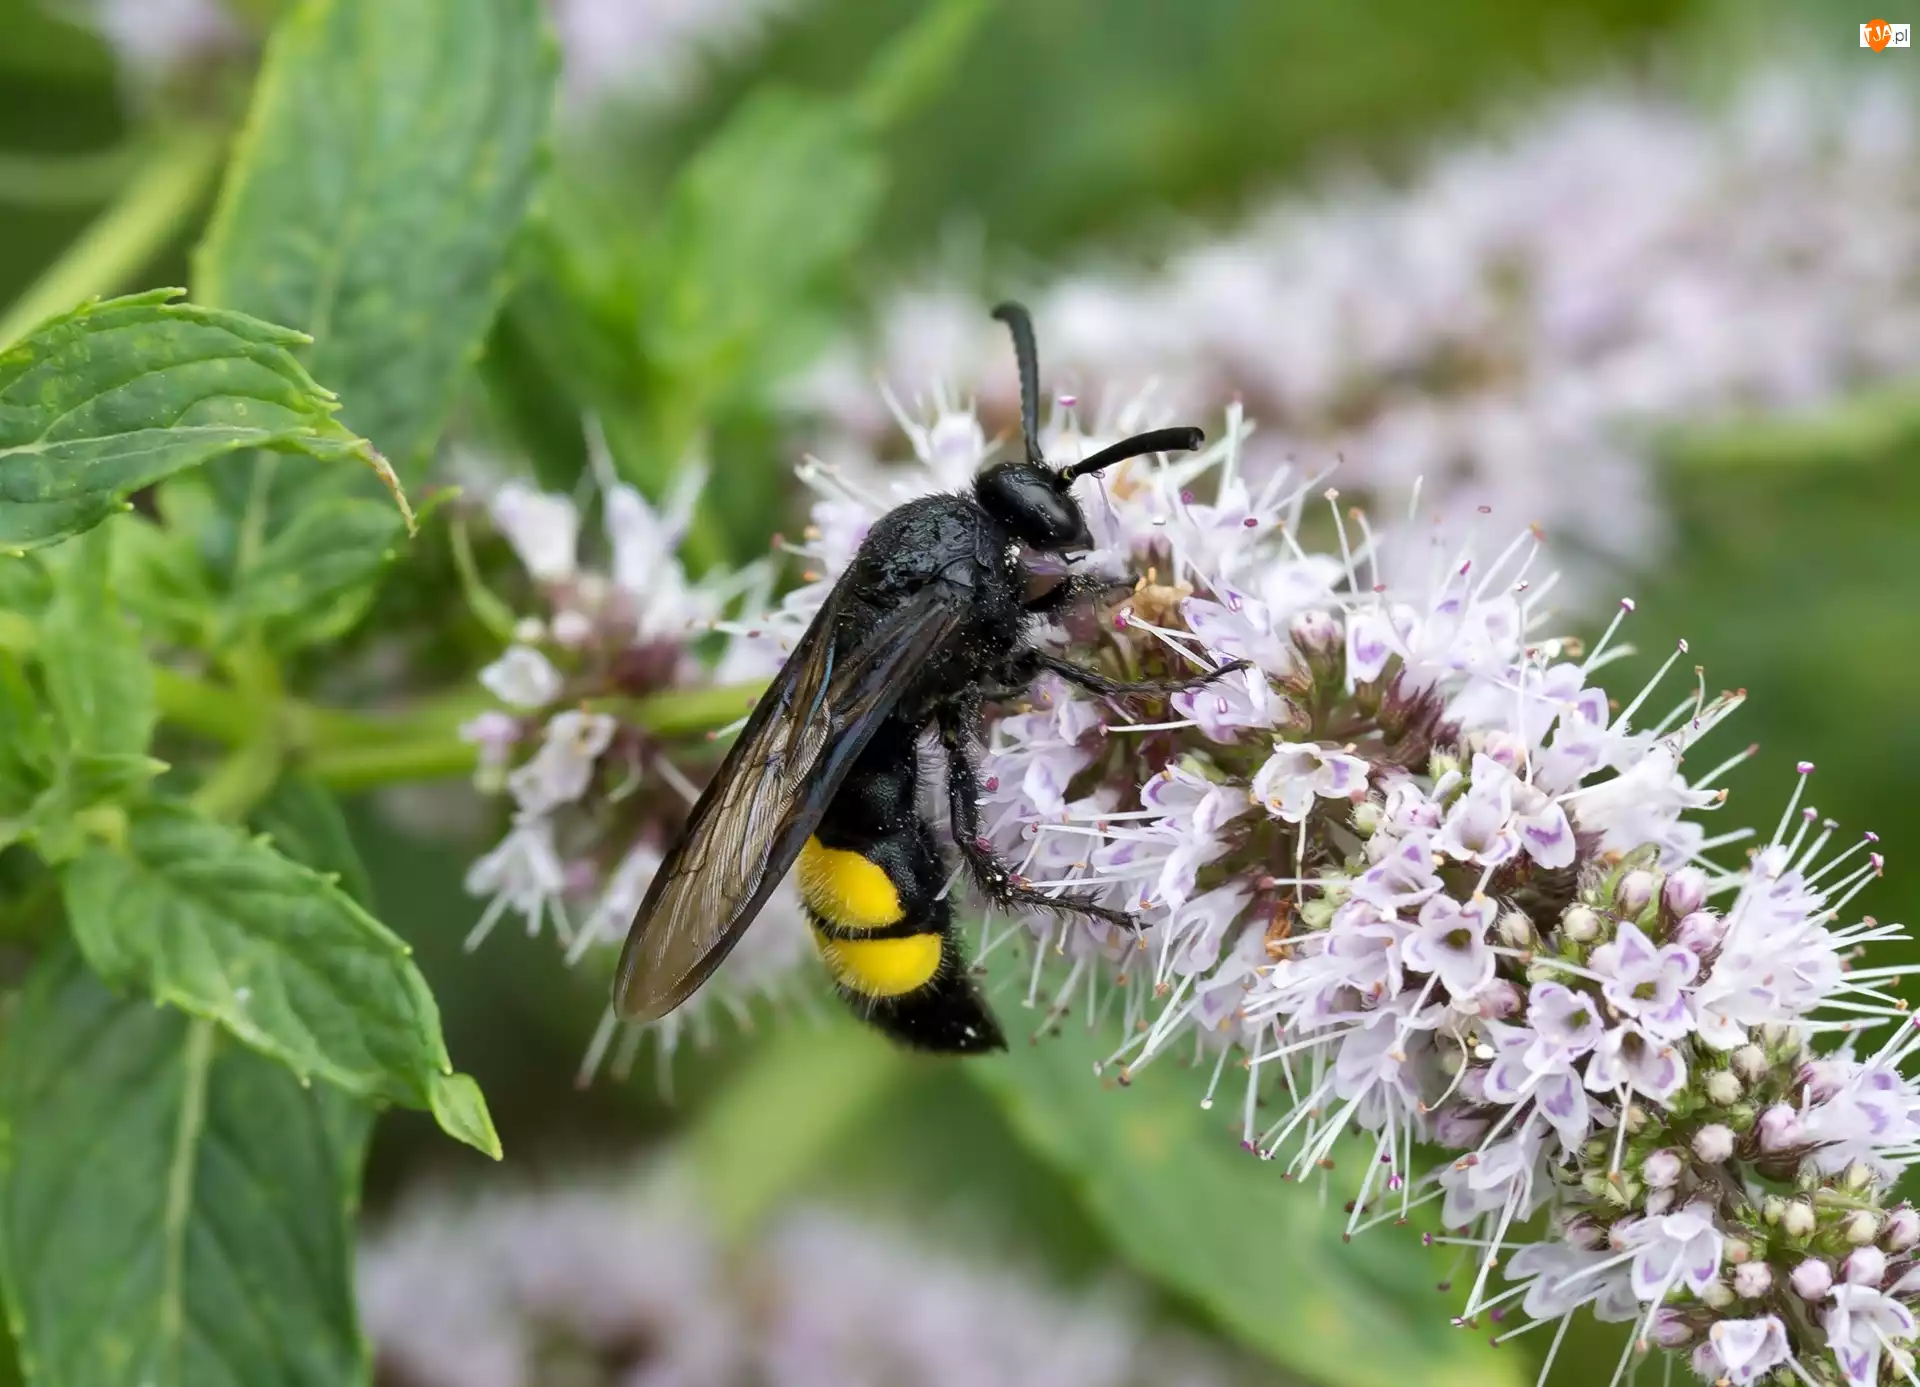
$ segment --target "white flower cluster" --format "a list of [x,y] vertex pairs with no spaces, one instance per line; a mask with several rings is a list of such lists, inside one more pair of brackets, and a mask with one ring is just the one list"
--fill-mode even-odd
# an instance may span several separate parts
[[564,1189],[490,1195],[483,1205],[440,1194],[417,1196],[361,1249],[359,1283],[364,1319],[381,1365],[381,1378],[412,1387],[523,1387],[562,1381],[586,1387],[631,1387],[639,1383],[713,1387],[755,1382],[801,1387],[1223,1387],[1246,1376],[1209,1348],[1170,1333],[1147,1331],[1120,1294],[1069,1295],[1026,1275],[982,1267],[902,1235],[820,1210],[789,1215],[731,1268],[709,1230],[685,1212],[695,1202],[627,1184],[574,1180]]
[[[1404,188],[1346,179],[1316,195],[1286,198],[1235,231],[1176,250],[1155,272],[1095,268],[1067,275],[1033,297],[1054,378],[1141,388],[1151,380],[1170,412],[1185,418],[1239,399],[1264,425],[1246,460],[1257,477],[1296,457],[1317,468],[1341,457],[1341,487],[1377,501],[1426,478],[1428,506],[1455,527],[1483,506],[1551,533],[1588,592],[1596,565],[1655,557],[1664,534],[1648,465],[1658,425],[1702,423],[1720,412],[1816,406],[1855,385],[1920,367],[1920,160],[1920,103],[1893,73],[1881,81],[1850,67],[1828,88],[1817,74],[1783,70],[1752,77],[1726,106],[1709,110],[1619,86],[1558,99],[1513,121],[1510,134],[1445,146]],[[983,382],[983,409],[995,422],[1013,420],[1017,404],[1000,334],[969,291],[905,292],[883,306],[874,344],[844,347],[793,387],[796,403],[827,417],[823,456],[874,451],[893,425],[871,390],[874,375],[912,390],[934,379]]]
[[[1892,1179],[1920,1152],[1920,1092],[1902,1069],[1920,1041],[1890,983],[1904,968],[1856,966],[1855,951],[1904,932],[1842,912],[1883,866],[1872,835],[1835,851],[1836,825],[1795,799],[1773,836],[1730,864],[1749,830],[1709,835],[1697,817],[1722,806],[1721,777],[1754,749],[1695,773],[1688,755],[1742,700],[1693,680],[1671,707],[1643,714],[1686,645],[1623,707],[1598,687],[1631,601],[1592,648],[1541,633],[1553,584],[1530,532],[1493,554],[1414,518],[1386,530],[1274,472],[1250,485],[1242,453],[1250,428],[1235,410],[1216,444],[1187,460],[1130,463],[1079,490],[1099,547],[1090,566],[1136,577],[1131,598],[1046,636],[1115,673],[1170,674],[1247,659],[1254,667],[1147,714],[1045,683],[995,722],[983,771],[985,829],[1034,886],[1093,894],[1141,920],[1137,935],[1076,919],[1014,921],[1037,942],[1031,1002],[1050,958],[1067,957],[1054,1008],[1082,994],[1125,1015],[1121,1078],[1182,1043],[1213,1059],[1212,1096],[1229,1058],[1247,1068],[1244,1143],[1301,1178],[1317,1174],[1365,1133],[1350,1232],[1434,1202],[1478,1264],[1463,1322],[1520,1297],[1531,1330],[1583,1307],[1636,1323],[1616,1383],[1637,1349],[1688,1348],[1709,1380],[1873,1384],[1913,1370],[1916,1216],[1888,1206]],[[953,487],[987,460],[983,431],[970,411],[943,408],[930,422],[902,421],[923,466],[890,472],[809,466],[822,495],[804,552],[821,570],[761,631],[797,628],[872,516],[916,492]],[[1076,431],[1071,403],[1055,410],[1046,453],[1066,463],[1109,440]],[[1546,1207],[1554,1236],[1504,1262],[1511,1289],[1489,1290],[1512,1230]],[[1419,1176],[1414,1148],[1434,1143],[1455,1153],[1433,1178]],[[1263,1130],[1254,1118],[1262,1094],[1282,1110]],[[1323,525],[1331,553],[1308,552],[1302,538]],[[1114,431],[1165,422],[1130,412]]]
[[[689,649],[735,601],[764,605],[768,575],[761,565],[712,580],[691,581],[676,555],[705,479],[703,468],[688,469],[662,511],[614,476],[603,453],[596,451],[606,555],[603,567],[583,564],[581,511],[572,499],[508,482],[492,498],[489,512],[537,589],[545,614],[517,622],[513,643],[478,676],[500,705],[470,720],[461,732],[477,748],[479,787],[510,799],[513,819],[506,837],[468,870],[466,890],[488,901],[467,943],[475,949],[504,916],[517,916],[531,935],[550,925],[574,962],[596,947],[618,947],[697,788],[675,765],[666,747],[621,713],[634,699],[672,687],[763,676],[771,670],[758,653],[738,643],[710,670]],[[775,992],[808,945],[798,904],[784,891],[697,999],[657,1025],[663,1064],[683,1031],[704,1035],[718,1009],[744,1020],[748,1001]],[[612,1011],[607,1012],[582,1070],[590,1078],[617,1036]],[[615,1068],[629,1065],[641,1032],[633,1030]]]

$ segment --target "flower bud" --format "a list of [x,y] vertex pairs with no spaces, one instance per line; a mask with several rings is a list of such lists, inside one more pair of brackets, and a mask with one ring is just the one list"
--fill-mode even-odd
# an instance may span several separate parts
[[1673,941],[1698,956],[1703,957],[1717,950],[1725,935],[1725,922],[1711,911],[1702,910],[1691,913],[1680,919],[1674,930]]
[[1869,1245],[1856,1247],[1848,1256],[1842,1265],[1842,1273],[1844,1280],[1851,1284],[1877,1287],[1886,1277],[1888,1266],[1886,1255],[1876,1247]]
[[1817,1301],[1825,1297],[1831,1289],[1833,1280],[1831,1270],[1825,1261],[1814,1258],[1802,1262],[1790,1275],[1790,1284],[1795,1294],[1808,1301]]
[[1708,1284],[1701,1293],[1701,1299],[1709,1307],[1715,1309],[1724,1309],[1735,1301],[1734,1291],[1725,1283],[1717,1280]]
[[1590,1215],[1581,1214],[1568,1219],[1562,1227],[1562,1238],[1569,1246],[1584,1250],[1596,1250],[1605,1243],[1605,1229]]
[[[1660,1347],[1671,1349],[1683,1346],[1691,1342],[1695,1336],[1695,1332],[1684,1315],[1676,1311],[1662,1308],[1654,1314],[1650,1336]],[[1713,1304],[1710,1293],[1717,1288],[1725,1295],[1725,1288],[1715,1283],[1704,1297],[1709,1305]]]
[[1807,1100],[1813,1104],[1823,1103],[1835,1096],[1843,1087],[1846,1076],[1846,1067],[1829,1061],[1813,1060],[1800,1066],[1799,1077],[1805,1086]]
[[1902,1204],[1890,1213],[1882,1237],[1882,1243],[1886,1250],[1896,1253],[1907,1251],[1920,1242],[1920,1213],[1916,1213],[1912,1206]]
[[1875,1176],[1872,1168],[1862,1161],[1855,1160],[1846,1167],[1841,1178],[1841,1188],[1848,1193],[1858,1195],[1866,1193],[1875,1184]]
[[1307,929],[1316,931],[1328,928],[1331,923],[1336,908],[1332,902],[1320,897],[1315,897],[1295,907],[1297,914]]
[[1688,916],[1699,910],[1705,902],[1708,884],[1706,874],[1697,867],[1684,867],[1675,871],[1664,884],[1661,894],[1663,907],[1675,920]]
[[1789,1104],[1777,1103],[1762,1112],[1756,1125],[1761,1149],[1768,1153],[1783,1151],[1802,1144],[1802,1135],[1796,1112]]
[[1731,1159],[1735,1144],[1735,1136],[1732,1130],[1723,1124],[1713,1123],[1702,1127],[1695,1133],[1692,1143],[1693,1151],[1698,1158],[1710,1164],[1721,1164]]
[[537,645],[546,638],[546,627],[540,619],[529,616],[520,619],[513,627],[513,638],[515,642],[524,645]]
[[1537,937],[1531,918],[1519,910],[1509,910],[1500,916],[1496,926],[1496,934],[1502,943],[1515,949],[1531,949],[1535,943]]
[[1748,1262],[1752,1256],[1752,1246],[1742,1238],[1730,1237],[1725,1240],[1723,1248],[1725,1259],[1728,1263],[1737,1267]]
[[1770,1068],[1767,1056],[1759,1046],[1748,1044],[1735,1049],[1730,1059],[1732,1069],[1741,1078],[1749,1082],[1757,1082],[1766,1076]]
[[1707,1075],[1703,1088],[1709,1101],[1721,1106],[1727,1106],[1739,1101],[1744,1094],[1744,1090],[1737,1076],[1729,1070],[1716,1070]]
[[1586,906],[1576,905],[1569,908],[1562,916],[1561,931],[1570,940],[1580,943],[1590,942],[1598,937],[1601,931],[1601,919],[1596,912]]
[[1848,1242],[1858,1248],[1865,1248],[1879,1236],[1880,1222],[1878,1215],[1869,1210],[1858,1210],[1848,1217],[1844,1226],[1844,1234]]
[[1354,807],[1351,816],[1351,822],[1356,832],[1364,838],[1369,838],[1376,832],[1382,820],[1383,812],[1381,806],[1369,799]]
[[1789,1202],[1781,1219],[1781,1227],[1788,1236],[1796,1238],[1806,1238],[1811,1236],[1817,1228],[1817,1216],[1812,1204],[1802,1199],[1796,1199]]
[[1470,1150],[1478,1146],[1490,1124],[1488,1119],[1478,1116],[1463,1108],[1448,1106],[1433,1117],[1433,1132],[1435,1141],[1441,1146],[1456,1150]]
[[1625,1114],[1625,1125],[1630,1135],[1636,1135],[1646,1127],[1650,1120],[1645,1109],[1637,1103],[1630,1103]]
[[591,641],[594,633],[594,622],[584,613],[568,607],[556,613],[552,621],[552,633],[555,641],[563,647],[577,649],[586,645]]
[[1762,1219],[1769,1225],[1778,1225],[1784,1216],[1787,1203],[1781,1196],[1771,1194],[1764,1197],[1762,1205]]
[[1636,870],[1626,874],[1619,884],[1616,894],[1616,905],[1621,914],[1630,918],[1639,916],[1652,901],[1655,893],[1660,887],[1660,880],[1657,874],[1643,870]]
[[1675,1152],[1663,1147],[1650,1153],[1643,1164],[1642,1177],[1646,1185],[1654,1189],[1668,1189],[1677,1183],[1683,1170],[1683,1162]]
[[1767,1295],[1772,1288],[1773,1274],[1770,1266],[1765,1262],[1749,1262],[1735,1267],[1732,1286],[1734,1293],[1742,1299],[1758,1299]]
[[1518,989],[1510,982],[1497,978],[1472,996],[1472,1002],[1476,1015],[1489,1019],[1506,1019],[1516,1014],[1523,1008],[1524,1000]]
[[1345,638],[1341,624],[1327,611],[1315,609],[1300,613],[1291,623],[1290,634],[1294,645],[1319,674],[1327,671],[1335,657],[1344,654]]

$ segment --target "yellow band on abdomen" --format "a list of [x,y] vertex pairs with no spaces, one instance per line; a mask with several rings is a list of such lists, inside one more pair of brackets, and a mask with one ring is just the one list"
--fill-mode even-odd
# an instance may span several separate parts
[[899,921],[905,913],[897,890],[883,869],[857,852],[824,847],[817,838],[809,837],[798,859],[798,882],[804,902],[813,912],[840,929],[859,930],[883,928]]
[[813,931],[816,946],[838,982],[854,992],[871,997],[895,997],[918,990],[932,980],[940,966],[943,943],[941,935],[932,933],[877,940],[847,940],[827,937],[816,927]]

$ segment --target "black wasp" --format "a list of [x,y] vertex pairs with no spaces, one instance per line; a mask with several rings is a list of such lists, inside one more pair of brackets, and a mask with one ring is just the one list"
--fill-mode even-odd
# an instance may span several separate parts
[[816,943],[843,994],[863,1018],[897,1040],[931,1051],[966,1053],[1005,1048],[1000,1030],[969,975],[952,928],[941,848],[918,806],[920,734],[935,725],[945,754],[952,837],[973,879],[995,905],[1081,913],[1131,927],[1132,917],[1078,896],[1045,894],[1020,880],[982,838],[974,738],[986,701],[1015,696],[1046,670],[1098,695],[1163,695],[1219,677],[1223,669],[1185,680],[1125,683],[1036,648],[1026,640],[1030,622],[1105,586],[1083,577],[1067,578],[1035,598],[1025,551],[1067,558],[1092,547],[1087,522],[1071,493],[1073,481],[1138,455],[1200,447],[1200,429],[1174,428],[1142,432],[1063,469],[1049,467],[1038,448],[1038,355],[1026,310],[1006,303],[993,311],[1011,330],[1019,370],[1024,460],[1001,462],[978,476],[971,495],[932,495],[907,502],[878,520],[745,726],[666,857],[634,919],[618,968],[614,1005],[625,1019],[661,1018],[688,998],[718,966],[795,861]]

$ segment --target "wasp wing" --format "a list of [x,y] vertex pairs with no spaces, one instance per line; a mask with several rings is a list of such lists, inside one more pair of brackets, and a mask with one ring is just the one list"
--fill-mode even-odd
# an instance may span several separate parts
[[614,988],[615,1009],[626,1019],[643,1022],[664,1016],[691,995],[724,959],[792,864],[856,759],[923,665],[949,652],[965,629],[968,594],[937,581],[918,591],[849,650],[836,629],[845,606],[844,586],[835,589],[757,707],[696,805],[678,842],[665,858],[635,916],[619,965]]

